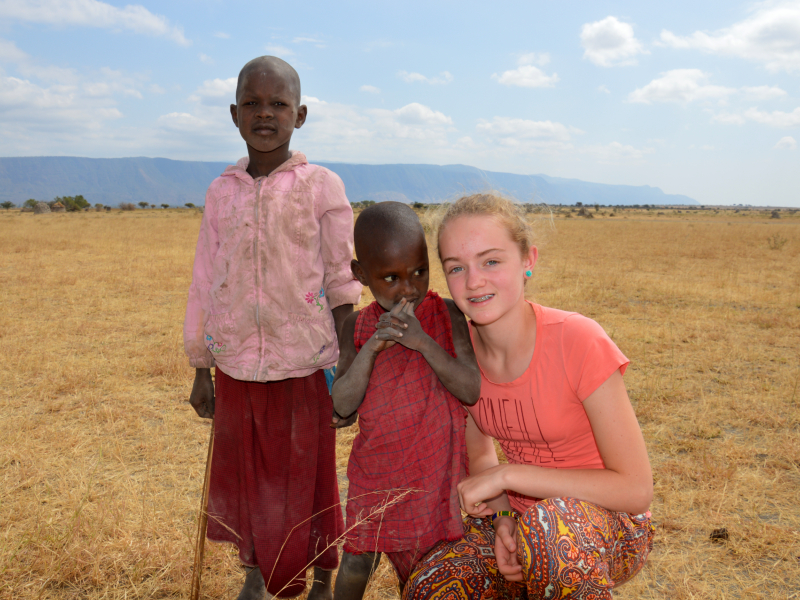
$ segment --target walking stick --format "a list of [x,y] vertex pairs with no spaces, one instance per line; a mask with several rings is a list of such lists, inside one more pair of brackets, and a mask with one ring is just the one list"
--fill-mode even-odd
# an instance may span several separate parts
[[204,546],[208,517],[207,511],[211,464],[214,442],[214,421],[212,418],[211,425],[211,429],[202,495],[200,511],[198,521],[197,536],[195,548],[194,562],[190,596],[190,600],[199,600],[201,572],[204,554]]

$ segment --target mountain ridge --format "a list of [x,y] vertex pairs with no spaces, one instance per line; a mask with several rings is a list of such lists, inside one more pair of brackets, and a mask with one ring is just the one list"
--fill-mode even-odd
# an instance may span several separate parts
[[[685,195],[666,194],[658,187],[605,184],[539,175],[525,175],[488,171],[465,165],[392,164],[376,165],[330,162],[314,162],[337,173],[343,179],[350,202],[366,200],[434,203],[453,199],[464,194],[492,190],[503,192],[521,201],[552,204],[592,204],[613,205],[652,204],[698,205],[697,201]],[[143,157],[114,158],[54,157],[0,157],[0,201],[11,201],[20,206],[28,198],[47,201],[57,196],[84,195],[89,202],[113,206],[125,202],[182,205],[189,202],[202,206],[207,186],[230,164],[225,162],[189,161]]]

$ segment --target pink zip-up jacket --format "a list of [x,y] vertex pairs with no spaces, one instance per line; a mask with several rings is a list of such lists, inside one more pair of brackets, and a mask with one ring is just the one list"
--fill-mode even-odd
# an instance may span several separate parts
[[184,325],[184,346],[192,367],[201,368],[216,366],[228,375],[240,380],[269,381],[306,376],[337,363],[339,349],[331,310],[339,305],[359,303],[362,286],[353,276],[349,265],[353,257],[353,214],[340,178],[326,168],[309,164],[302,153],[294,151],[291,158],[266,177],[254,179],[246,172],[250,160],[245,156],[209,185],[198,241]]

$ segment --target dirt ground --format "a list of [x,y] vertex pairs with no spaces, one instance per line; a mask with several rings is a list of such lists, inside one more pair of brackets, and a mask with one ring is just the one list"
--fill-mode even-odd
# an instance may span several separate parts
[[[181,327],[201,213],[184,209],[41,215],[0,211],[0,343],[4,350],[0,373],[0,599],[88,599],[187,598],[209,428],[186,404],[193,375],[182,352]],[[765,211],[642,209],[591,209],[589,219],[568,208],[554,212],[554,229],[541,220],[540,263],[529,288],[530,298],[544,305],[580,312],[598,320],[632,362],[625,379],[648,445],[655,478],[654,519],[658,528],[654,551],[641,575],[615,592],[615,597],[671,599],[800,598],[800,212],[782,211],[778,220]],[[227,545],[207,544],[202,598],[235,598],[243,578],[235,554]],[[397,597],[395,578],[385,560],[367,593],[369,600]],[[338,467],[343,479],[354,430],[338,433]],[[432,287],[445,296],[448,292],[432,249]],[[728,540],[711,541],[711,531],[726,528]]]

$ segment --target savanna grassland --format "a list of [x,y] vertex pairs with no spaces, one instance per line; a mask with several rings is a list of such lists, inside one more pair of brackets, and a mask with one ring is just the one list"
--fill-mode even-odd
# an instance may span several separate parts
[[[200,215],[194,210],[35,215],[13,211],[0,212],[0,441],[0,599],[88,599],[187,598],[190,583],[195,528],[210,428],[186,404],[193,375],[182,354],[181,327]],[[563,209],[555,215],[553,231],[545,226],[540,262],[528,291],[538,303],[584,313],[600,322],[632,362],[625,378],[647,442],[655,476],[654,519],[658,528],[655,549],[642,574],[614,594],[627,599],[800,598],[800,215],[782,211],[778,220],[766,212],[645,210],[600,211],[590,220]],[[235,554],[226,546],[207,544],[202,598],[234,598],[243,578]],[[385,560],[368,593],[370,600],[396,597],[393,575]],[[339,432],[338,466],[343,478],[354,430]],[[433,260],[432,288],[448,293],[437,261]],[[727,539],[711,540],[712,531],[725,528]]]

